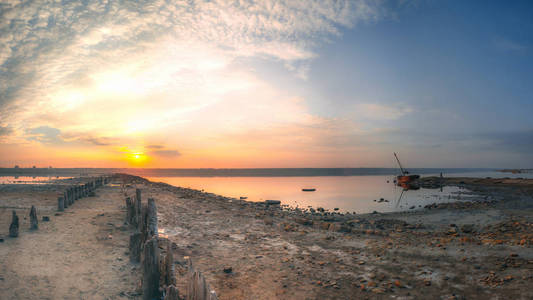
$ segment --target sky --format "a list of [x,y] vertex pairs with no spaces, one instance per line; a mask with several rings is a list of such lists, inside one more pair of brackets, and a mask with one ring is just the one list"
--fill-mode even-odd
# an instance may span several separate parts
[[529,1],[286,0],[268,1],[4,1],[0,2],[0,166],[77,167],[230,168],[325,167],[395,167],[393,152],[397,152],[405,165],[412,167],[464,167],[533,168],[533,2]]

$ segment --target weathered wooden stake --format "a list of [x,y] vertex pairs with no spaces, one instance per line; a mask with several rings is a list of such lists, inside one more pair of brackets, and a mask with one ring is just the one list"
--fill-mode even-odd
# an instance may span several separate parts
[[17,215],[15,210],[13,210],[12,215],[12,221],[9,228],[9,236],[12,237],[18,237],[19,233],[19,219]]
[[142,262],[143,274],[143,299],[146,300],[160,299],[159,286],[160,275],[159,272],[159,250],[156,236],[146,242],[144,245],[143,264]]
[[70,200],[70,187],[64,194],[64,200],[63,202],[64,208],[68,208],[70,205],[69,198]]
[[64,211],[65,204],[64,197],[60,196],[59,198],[58,196],[58,211]]
[[149,198],[148,200],[147,213],[147,218],[146,222],[147,226],[147,235],[149,239],[152,236],[158,237],[158,225],[157,214],[157,210],[155,202],[153,198]]
[[38,221],[37,214],[35,206],[32,205],[30,212],[30,230],[37,230],[38,228]]
[[166,291],[165,300],[179,300],[180,298],[178,289],[173,285],[169,285],[171,286],[167,286]]
[[167,247],[163,261],[161,276],[163,280],[162,284],[165,286],[169,286],[176,285],[176,282],[174,274],[174,262],[172,250],[170,240],[167,244]]
[[216,300],[218,299],[215,292],[213,291],[207,283],[204,276],[198,271],[194,268],[192,264],[192,260],[189,259],[188,266],[188,275],[187,296],[186,300]]
[[140,232],[136,232],[130,235],[129,253],[130,251],[130,261],[135,262],[140,262],[141,254],[142,236]]
[[142,218],[142,213],[141,215],[142,210],[141,199],[141,191],[140,189],[136,189],[136,197],[135,202],[136,200],[135,206],[136,212],[135,210],[136,221],[135,219],[135,224],[137,227],[141,224]]
[[132,214],[132,206],[131,199],[130,197],[126,197],[125,201],[126,203],[126,219],[125,223],[127,224],[131,224]]

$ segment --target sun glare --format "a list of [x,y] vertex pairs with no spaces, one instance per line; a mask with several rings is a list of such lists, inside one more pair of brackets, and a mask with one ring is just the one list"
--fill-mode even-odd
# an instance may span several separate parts
[[146,164],[148,162],[149,158],[147,155],[142,152],[131,152],[126,154],[126,158],[127,162],[131,165],[138,166],[142,166]]

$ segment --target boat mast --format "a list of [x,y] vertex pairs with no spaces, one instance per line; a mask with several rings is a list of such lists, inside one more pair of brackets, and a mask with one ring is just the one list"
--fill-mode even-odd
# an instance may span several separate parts
[[399,166],[402,173],[402,175],[408,174],[407,173],[403,168],[398,158],[396,153],[394,151],[394,155],[397,161]]

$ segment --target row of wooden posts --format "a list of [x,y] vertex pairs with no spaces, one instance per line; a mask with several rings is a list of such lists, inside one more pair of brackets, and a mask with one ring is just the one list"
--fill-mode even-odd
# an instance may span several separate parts
[[[126,222],[136,230],[130,236],[130,260],[133,262],[141,263],[143,299],[146,300],[163,299],[168,300],[176,300],[181,299],[176,284],[176,279],[174,267],[174,261],[171,243],[168,239],[159,236],[158,229],[157,208],[154,199],[148,198],[147,203],[142,203],[140,189],[136,189],[135,197],[126,197],[126,205],[127,209]],[[187,288],[187,300],[217,300],[216,294],[206,282],[205,277],[192,266],[192,262],[189,258],[189,270]]]
[[[108,177],[98,177],[84,184],[80,185],[71,186],[64,191],[63,196],[58,197],[58,211],[64,211],[64,209],[71,205],[77,200],[83,197],[94,196],[94,192],[96,188],[100,187],[108,183],[109,179]],[[19,218],[17,215],[15,210],[13,210],[12,215],[12,221],[9,228],[9,237],[18,237],[19,233]],[[38,223],[37,212],[36,207],[32,205],[29,216],[30,216],[30,230],[38,230]],[[43,216],[43,220],[48,220],[48,217]]]
[[108,177],[100,177],[81,185],[72,186],[66,189],[62,196],[58,197],[58,211],[62,211],[70,206],[77,200],[84,197],[93,196],[96,188],[100,187],[108,183],[109,179]]

